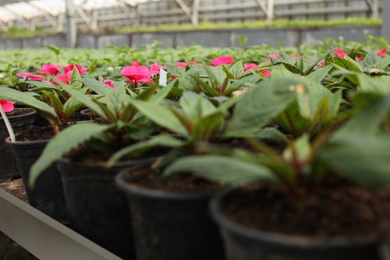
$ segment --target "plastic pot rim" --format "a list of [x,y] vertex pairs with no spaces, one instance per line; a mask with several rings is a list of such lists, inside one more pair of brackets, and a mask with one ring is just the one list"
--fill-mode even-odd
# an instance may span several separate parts
[[343,236],[335,236],[324,239],[306,236],[291,235],[273,232],[263,231],[248,227],[230,220],[221,212],[220,205],[225,196],[244,185],[245,183],[241,184],[233,185],[224,189],[211,199],[209,206],[209,211],[211,216],[218,224],[221,228],[226,229],[239,235],[252,239],[261,241],[265,243],[272,244],[276,246],[285,247],[308,248],[315,249],[336,248],[374,245],[379,243],[380,241],[372,238],[354,239]]
[[216,191],[195,191],[187,192],[169,191],[165,191],[153,189],[137,186],[127,182],[123,179],[125,174],[126,174],[130,171],[138,169],[143,166],[133,166],[135,167],[130,167],[123,170],[118,173],[115,178],[115,183],[118,188],[126,193],[126,194],[134,196],[139,196],[162,200],[172,200],[183,201],[194,200],[196,199],[200,201],[209,199],[216,194]]

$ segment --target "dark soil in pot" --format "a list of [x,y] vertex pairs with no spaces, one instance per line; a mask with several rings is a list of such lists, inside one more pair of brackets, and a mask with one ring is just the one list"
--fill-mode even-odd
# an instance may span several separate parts
[[[365,259],[369,260],[380,259],[378,251],[379,243],[390,233],[390,189],[370,190],[344,182],[335,182],[321,188],[317,195],[303,200],[293,202],[287,199],[284,194],[267,186],[256,184],[247,186],[228,192],[217,200],[220,204],[218,210],[214,200],[211,208],[217,221],[221,224],[228,250],[229,259],[255,259],[260,255],[265,259]],[[256,239],[262,243],[251,247],[248,241]],[[241,239],[246,230],[249,234],[241,244],[235,243]],[[256,256],[252,258],[245,254],[252,250]],[[221,219],[226,217],[226,221]]]
[[116,179],[117,186],[126,193],[131,209],[131,219],[133,227],[136,250],[138,260],[150,260],[154,259],[179,260],[183,259],[190,260],[200,259],[205,260],[224,259],[223,254],[222,242],[217,227],[208,214],[208,201],[222,187],[197,177],[185,174],[174,175],[167,179],[162,179],[160,174],[153,172],[148,167],[139,169],[132,169],[121,172]]
[[[10,180],[14,178],[20,177],[19,170],[17,164],[16,159],[10,147],[6,145],[4,140],[9,136],[4,120],[0,116],[0,155],[1,159],[0,168],[0,181],[5,181]],[[33,109],[29,108],[17,108],[11,112],[7,113],[8,118],[12,126],[14,132],[17,133],[21,131],[27,127],[33,124],[36,113]]]
[[30,174],[30,169],[31,167],[39,157],[54,133],[50,126],[42,127],[33,126],[16,135],[16,141],[12,143],[8,137],[6,140],[7,144],[12,148],[17,159],[18,165],[28,197],[30,205],[41,211],[47,215],[60,222],[66,224],[68,220],[63,191],[60,172],[58,171],[56,163],[54,163],[48,168],[40,174],[39,178],[37,179],[33,188],[28,186],[28,182]]

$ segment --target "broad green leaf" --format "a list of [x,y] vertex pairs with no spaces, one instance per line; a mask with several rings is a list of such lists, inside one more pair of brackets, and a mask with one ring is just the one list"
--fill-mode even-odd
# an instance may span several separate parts
[[244,72],[242,61],[243,60],[240,60],[236,62],[231,66],[230,71],[232,75],[233,75],[235,79],[239,79],[243,76]]
[[373,67],[375,64],[381,60],[378,56],[379,55],[377,55],[373,53],[368,53],[365,57],[362,62],[364,67],[365,68],[369,67]]
[[41,101],[26,93],[22,92],[6,87],[0,87],[0,99],[5,99],[7,100],[19,102],[19,103],[27,105],[37,110],[50,115],[52,117],[56,117],[57,115],[54,109],[50,106],[44,102]]
[[314,72],[309,74],[306,78],[318,83],[321,83],[329,73],[332,70],[333,66],[334,65],[329,65],[325,67],[317,70]]
[[111,127],[110,125],[100,125],[96,123],[80,123],[71,126],[62,131],[53,138],[47,145],[41,155],[38,159],[33,165],[30,172],[30,177],[28,181],[29,185],[33,186],[40,173],[61,157],[66,153],[77,147],[81,144],[87,141],[93,137],[105,131]]
[[98,94],[106,94],[110,91],[112,91],[112,89],[108,86],[102,82],[91,78],[82,78],[78,80],[83,83],[86,86],[91,89]]
[[257,132],[288,107],[290,103],[294,101],[295,97],[295,88],[301,84],[301,81],[290,79],[277,79],[273,80],[268,80],[251,89],[243,95],[236,105],[231,119],[228,122],[226,136],[249,136],[252,134]]
[[212,139],[219,136],[220,135],[225,124],[225,119],[224,114],[220,113],[215,113],[201,118],[194,124],[192,135],[196,141],[212,141]]
[[181,123],[170,109],[162,105],[160,105],[149,102],[135,100],[131,100],[131,102],[136,109],[142,114],[157,124],[168,129],[174,133],[177,133],[183,136],[188,136],[188,133],[185,127]]
[[376,136],[364,133],[352,133],[349,135],[344,137],[344,139],[338,139],[321,149],[316,158],[331,171],[360,185],[374,188],[385,187],[389,187],[390,183],[390,154],[388,151],[390,144],[390,138],[389,134]]
[[194,122],[215,112],[216,108],[211,102],[200,95],[192,92],[184,92],[182,96],[179,101],[180,106],[183,111],[185,116],[189,119]]
[[350,135],[362,134],[373,134],[377,132],[386,115],[388,114],[390,106],[390,94],[383,97],[378,100],[378,101],[367,107],[357,115],[351,119],[333,135],[332,140],[341,140],[346,138]]
[[235,183],[240,181],[259,180],[264,181],[279,182],[269,169],[261,165],[248,163],[248,162],[229,157],[214,155],[198,155],[200,156],[185,157],[177,160],[168,167],[164,172],[164,176],[169,176],[175,173],[189,172],[213,181],[225,184]]
[[112,113],[105,110],[98,104],[92,99],[92,96],[83,94],[74,89],[70,86],[56,79],[54,79],[62,88],[72,96],[77,99],[87,107],[89,108],[101,117],[107,122],[111,122],[115,117]]
[[208,84],[198,77],[196,77],[192,75],[191,75],[193,78],[201,87],[202,88],[211,96],[218,96],[220,95],[218,91],[217,90],[213,88],[213,86],[208,85]]
[[111,166],[121,158],[129,154],[142,150],[142,151],[151,149],[152,148],[159,146],[174,148],[182,146],[186,143],[185,142],[173,137],[174,136],[164,135],[160,135],[158,136],[152,137],[148,140],[139,142],[121,149],[111,156],[108,162],[107,163],[108,166]]
[[342,68],[348,70],[360,73],[363,72],[363,69],[361,65],[357,62],[352,59],[348,56],[343,57],[345,58],[337,57],[337,56],[332,58],[332,61],[336,67]]

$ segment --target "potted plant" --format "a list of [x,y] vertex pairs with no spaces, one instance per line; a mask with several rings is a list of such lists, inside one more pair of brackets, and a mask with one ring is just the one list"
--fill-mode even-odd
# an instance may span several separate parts
[[[16,159],[9,146],[6,145],[5,138],[10,135],[7,128],[12,126],[13,132],[19,132],[23,130],[29,126],[33,124],[36,113],[33,109],[29,108],[15,108],[14,106],[15,102],[4,100],[0,100],[0,104],[2,107],[4,113],[1,114],[0,123],[0,155],[2,159],[2,166],[0,172],[0,181],[8,181],[12,179],[20,176],[19,169],[17,164]],[[8,127],[6,120],[10,121]]]
[[66,127],[73,120],[73,116],[83,105],[63,91],[59,85],[52,81],[54,77],[64,81],[66,77],[58,71],[63,69],[68,75],[68,80],[72,82],[75,89],[81,89],[81,84],[75,80],[81,78],[79,71],[85,72],[81,66],[68,66],[64,68],[50,64],[39,70],[40,73],[51,72],[47,77],[31,74],[19,73],[16,75],[26,77],[31,80],[21,82],[29,86],[24,92],[8,87],[2,87],[0,90],[0,96],[9,98],[27,106],[35,109],[40,117],[44,119],[48,124],[41,126],[33,126],[28,128],[16,135],[16,140],[12,140],[9,136],[5,141],[15,155],[30,204],[53,218],[63,223],[68,223],[67,211],[65,205],[61,179],[59,173],[55,164],[52,164],[41,176],[33,190],[28,186],[29,172],[32,165],[37,159],[50,139],[57,133]]
[[[355,116],[336,130],[330,125],[312,137],[307,133],[301,135],[297,138],[286,138],[287,147],[281,152],[275,150],[258,140],[248,139],[255,151],[238,150],[229,148],[214,150],[220,152],[210,155],[201,155],[181,158],[168,167],[164,174],[167,176],[184,170],[217,182],[235,184],[213,199],[210,208],[211,213],[218,224],[224,239],[227,259],[256,259],[260,256],[265,259],[380,259],[379,252],[380,243],[389,232],[388,219],[390,212],[386,210],[388,206],[389,190],[380,188],[389,184],[390,179],[388,149],[390,137],[386,129],[388,122],[387,117],[390,104],[390,97],[388,93],[378,92],[379,87],[357,93],[353,98]],[[367,77],[361,76],[359,81],[368,83]],[[286,84],[285,88],[296,85],[292,79],[290,84]],[[378,83],[380,79],[372,79],[371,84]],[[250,96],[255,93],[250,91],[246,95]],[[298,92],[304,93],[305,88]]]
[[158,103],[168,95],[172,86],[162,87],[152,83],[137,85],[137,93],[130,89],[125,82],[116,82],[113,88],[107,87],[104,83],[92,78],[80,79],[86,88],[93,90],[94,94],[87,95],[60,81],[56,81],[64,90],[97,115],[96,121],[77,124],[72,125],[59,133],[50,141],[37,161],[31,168],[29,184],[33,186],[41,172],[57,160],[63,183],[66,204],[68,211],[71,228],[121,257],[128,259],[134,258],[131,226],[125,221],[128,217],[129,212],[125,197],[114,186],[114,176],[121,169],[136,165],[150,164],[152,155],[142,158],[142,154],[138,156],[128,156],[108,167],[106,162],[112,153],[125,146],[142,140],[155,132],[157,128],[153,123],[138,114],[131,102],[132,99],[147,100]]

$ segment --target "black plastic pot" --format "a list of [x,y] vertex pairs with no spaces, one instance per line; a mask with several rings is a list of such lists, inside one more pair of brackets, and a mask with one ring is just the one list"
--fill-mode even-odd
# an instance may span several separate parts
[[[0,162],[0,181],[5,181],[13,179],[13,178],[20,177],[19,170],[17,166],[17,162],[15,157],[10,147],[6,145],[5,140],[9,135],[4,120],[0,118]],[[36,113],[37,112],[33,111],[28,113],[20,115],[13,116],[9,116],[8,118],[12,126],[13,130],[15,134],[19,132],[25,128],[33,124]]]
[[6,142],[12,149],[16,157],[18,164],[18,166],[29,201],[29,204],[56,220],[64,224],[68,224],[68,218],[65,203],[62,184],[61,176],[56,163],[54,163],[48,168],[37,178],[34,188],[28,187],[29,173],[31,167],[39,157],[49,140],[25,141],[21,141],[11,142],[10,138],[6,138]]
[[208,212],[208,202],[215,192],[170,192],[141,188],[126,182],[122,178],[133,169],[128,169],[119,173],[115,180],[117,185],[127,196],[131,210],[131,217],[128,222],[132,221],[137,257],[138,260],[150,260],[154,259],[165,260],[215,260],[224,259],[223,255],[222,240],[218,232],[217,226],[213,222]]
[[134,259],[135,253],[131,225],[128,221],[129,217],[129,209],[125,195],[116,188],[114,184],[115,175],[121,170],[136,165],[151,164],[151,160],[136,161],[125,163],[118,163],[109,169],[99,165],[87,165],[79,163],[73,163],[69,160],[63,158],[58,161],[58,166],[61,173],[64,188],[65,200],[67,206],[71,228],[82,235],[115,254],[124,259]]
[[380,260],[379,242],[370,239],[358,240],[354,240],[343,237],[335,237],[327,239],[316,239],[308,237],[292,236],[255,230],[231,221],[222,213],[220,209],[223,202],[226,197],[239,187],[232,187],[225,190],[212,199],[210,206],[210,211],[212,216],[219,226],[224,242],[226,256],[226,260],[256,260],[260,259],[265,260]]

